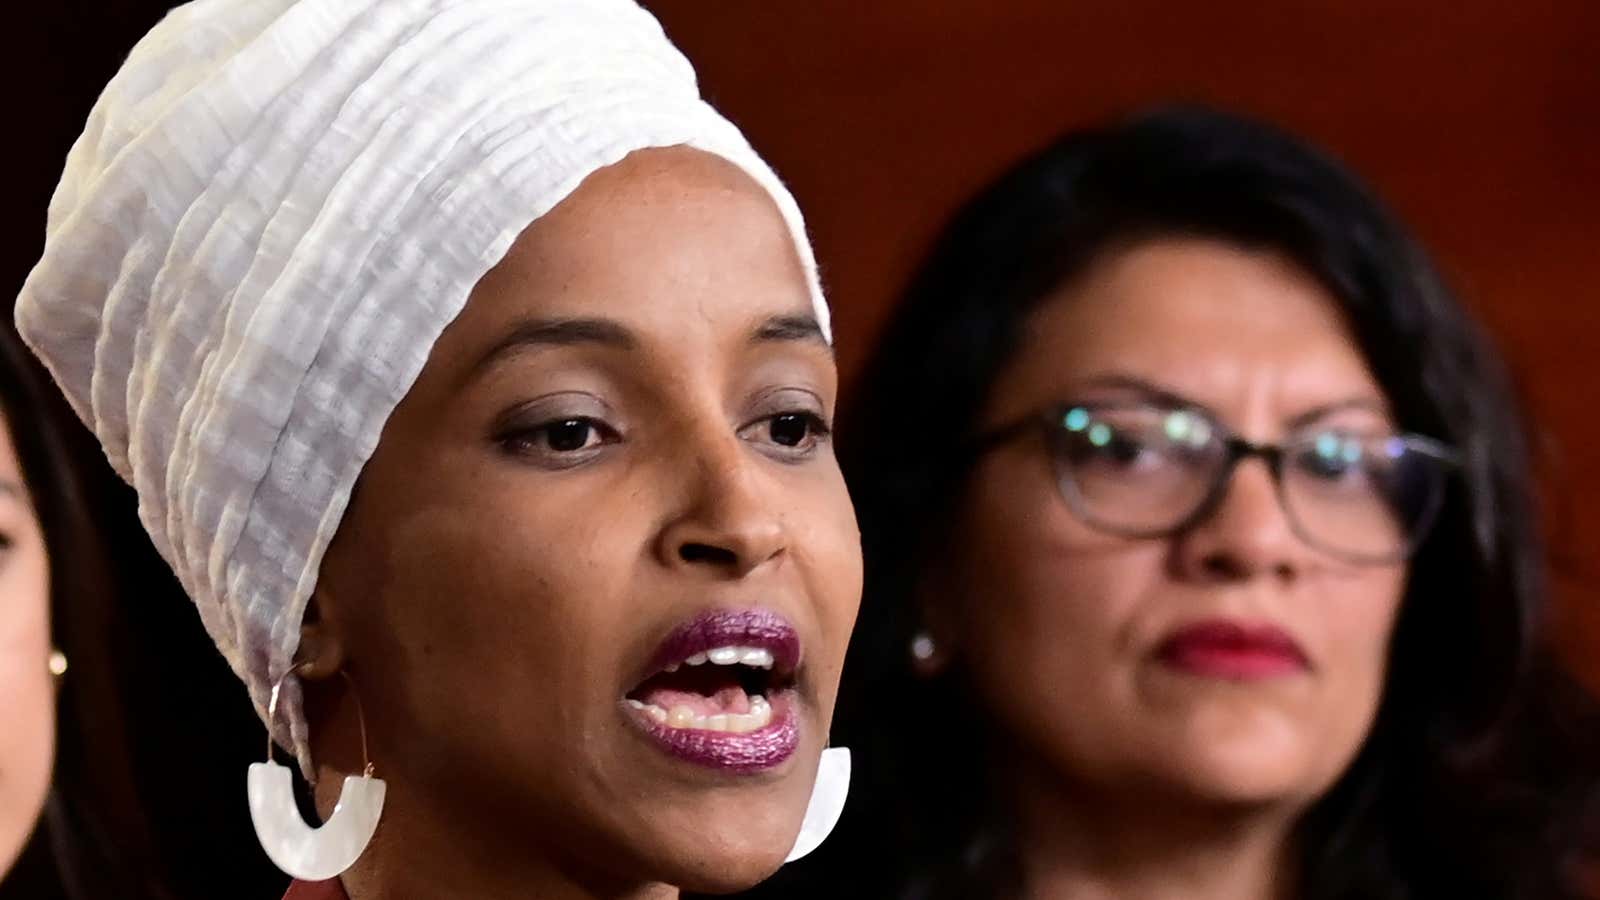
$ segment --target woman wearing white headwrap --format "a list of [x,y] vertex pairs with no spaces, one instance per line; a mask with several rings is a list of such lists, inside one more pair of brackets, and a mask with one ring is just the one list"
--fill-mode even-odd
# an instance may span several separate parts
[[265,763],[249,773],[251,810],[269,856],[300,878],[340,877],[349,898],[658,896],[748,886],[821,839],[841,803],[848,762],[833,750],[818,769],[861,578],[857,529],[828,438],[836,379],[816,271],[795,203],[734,127],[699,99],[691,68],[632,0],[203,0],[178,9],[140,43],[97,104],[51,204],[46,251],[18,299],[17,325],[140,497],[141,517],[279,742],[294,750],[326,824],[311,831],[295,815],[287,770]]

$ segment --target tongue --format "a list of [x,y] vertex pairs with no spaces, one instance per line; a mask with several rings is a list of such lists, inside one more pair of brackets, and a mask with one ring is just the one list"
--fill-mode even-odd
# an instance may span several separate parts
[[710,695],[665,685],[648,685],[633,696],[643,702],[669,712],[678,707],[687,707],[698,716],[707,716],[719,714],[742,714],[750,712],[750,700],[741,686],[733,685],[721,688]]

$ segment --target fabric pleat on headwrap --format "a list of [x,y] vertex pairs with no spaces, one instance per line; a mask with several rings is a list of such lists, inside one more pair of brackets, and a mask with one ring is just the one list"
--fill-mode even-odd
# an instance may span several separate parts
[[[50,207],[45,252],[16,301],[17,326],[139,497],[141,518],[264,718],[271,685],[288,670],[322,558],[387,419],[417,377],[439,335],[521,231],[571,193],[586,176],[638,149],[687,144],[734,162],[770,193],[788,224],[825,333],[829,322],[800,213],[787,191],[734,127],[701,100],[692,68],[649,14],[629,0],[200,0],[174,10],[138,44],[99,100],[71,153]],[[297,685],[289,679],[274,733],[310,765]]]

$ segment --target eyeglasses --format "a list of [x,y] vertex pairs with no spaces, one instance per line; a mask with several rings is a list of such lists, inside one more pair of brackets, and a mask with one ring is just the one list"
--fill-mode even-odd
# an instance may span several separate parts
[[1438,441],[1415,434],[1364,431],[1331,425],[1312,425],[1274,446],[1246,441],[1200,410],[1141,402],[1064,405],[981,436],[974,449],[981,454],[1041,425],[1051,454],[1058,490],[1073,513],[1094,529],[1129,538],[1161,538],[1189,530],[1212,513],[1224,497],[1234,469],[1245,459],[1259,456],[1270,469],[1287,522],[1302,541],[1323,552],[1357,564],[1385,564],[1408,558],[1431,529],[1443,502],[1448,476],[1459,465],[1456,453]]

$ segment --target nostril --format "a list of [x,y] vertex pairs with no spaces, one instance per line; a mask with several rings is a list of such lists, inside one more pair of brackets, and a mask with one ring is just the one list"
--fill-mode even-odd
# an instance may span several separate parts
[[738,563],[737,555],[732,550],[703,543],[685,543],[679,547],[680,558],[685,562],[690,564],[701,563],[716,565],[732,565]]
[[1206,575],[1218,580],[1235,580],[1248,575],[1248,566],[1236,556],[1223,552],[1215,552],[1206,555],[1201,561],[1201,569]]
[[1296,574],[1294,565],[1287,562],[1267,560],[1255,560],[1243,555],[1223,551],[1207,554],[1199,560],[1199,568],[1202,575],[1209,580],[1220,582],[1230,582],[1244,580],[1260,574],[1284,581],[1292,581]]

